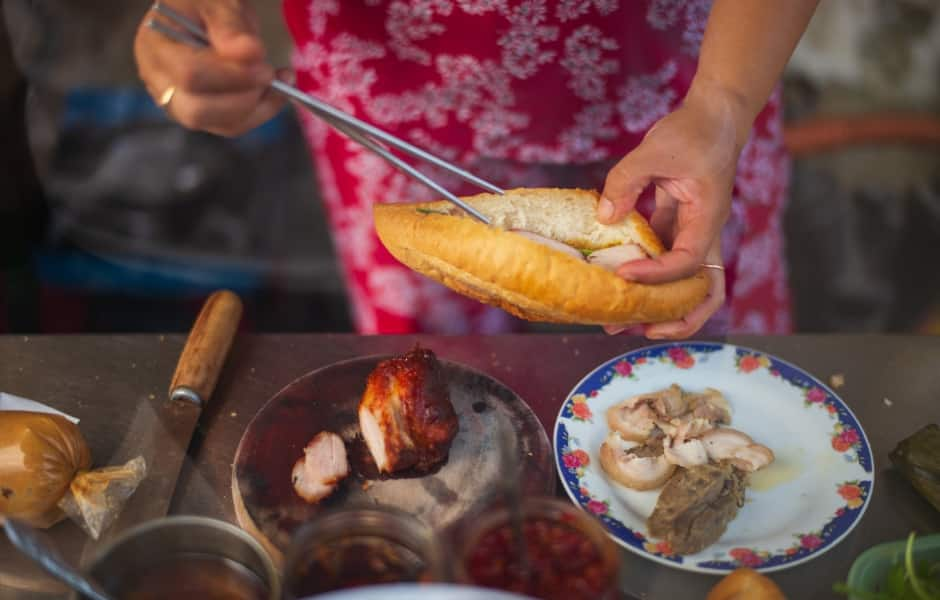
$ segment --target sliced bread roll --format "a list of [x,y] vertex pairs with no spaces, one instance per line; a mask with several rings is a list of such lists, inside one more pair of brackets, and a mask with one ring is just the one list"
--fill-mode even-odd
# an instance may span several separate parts
[[[481,194],[463,199],[491,220],[491,226],[484,225],[446,201],[416,204],[387,204],[374,206],[375,226],[380,240],[394,257],[412,269],[438,281],[464,295],[504,309],[521,318],[533,321],[598,325],[650,323],[679,319],[704,300],[709,287],[706,275],[701,271],[686,279],[654,285],[626,281],[607,267],[589,262],[591,253],[634,244],[638,254],[655,257],[666,250],[644,218],[635,212],[616,225],[603,225],[595,219],[599,196],[593,190],[534,188],[507,191],[505,195]],[[552,247],[518,231],[538,235],[579,250],[586,258]]]

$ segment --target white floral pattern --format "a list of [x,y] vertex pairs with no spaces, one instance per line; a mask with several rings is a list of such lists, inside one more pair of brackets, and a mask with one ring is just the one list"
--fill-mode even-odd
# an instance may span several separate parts
[[619,62],[614,58],[604,58],[604,52],[616,50],[618,46],[616,40],[604,37],[599,29],[591,25],[583,25],[574,31],[565,42],[565,54],[560,63],[570,74],[568,86],[577,97],[587,101],[599,101],[607,96],[606,78],[619,70]]
[[556,9],[556,17],[562,22],[574,20],[588,13],[593,5],[600,15],[606,16],[611,14],[618,9],[618,0],[559,0]]
[[510,30],[500,38],[497,43],[502,50],[502,58],[503,68],[513,76],[519,79],[526,79],[535,73],[539,67],[553,60],[557,53],[542,46],[545,42],[552,42],[558,39],[559,31],[557,27],[545,25],[548,12],[544,0],[526,0],[517,7],[507,13],[507,17],[510,24]]
[[634,133],[644,132],[658,120],[663,117],[670,111],[677,94],[669,85],[678,70],[675,62],[669,61],[658,71],[651,74],[630,77],[627,82],[619,91],[619,101],[617,106],[623,128],[627,131]]
[[450,0],[397,0],[390,4],[385,26],[389,37],[389,45],[396,56],[402,60],[409,60],[428,66],[431,62],[431,53],[417,44],[433,36],[443,34],[445,30],[444,24],[433,21],[436,15],[447,16],[454,9]]

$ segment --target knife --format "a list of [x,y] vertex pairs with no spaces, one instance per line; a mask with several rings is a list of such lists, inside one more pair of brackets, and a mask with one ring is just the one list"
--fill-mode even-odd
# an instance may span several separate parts
[[167,398],[155,398],[140,402],[130,425],[109,464],[120,464],[137,456],[144,456],[147,466],[147,476],[130,498],[115,522],[95,544],[87,544],[83,556],[83,564],[94,546],[98,547],[124,530],[145,521],[165,516],[194,431],[201,415],[212,394],[237,331],[243,310],[241,299],[231,291],[222,290],[212,293],[204,304],[189,334],[172,379]]

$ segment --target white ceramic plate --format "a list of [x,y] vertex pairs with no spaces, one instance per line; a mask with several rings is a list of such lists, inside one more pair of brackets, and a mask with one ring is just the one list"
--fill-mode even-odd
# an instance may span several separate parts
[[[557,468],[571,500],[598,517],[614,540],[625,547],[652,560],[684,570],[722,574],[744,565],[766,572],[787,568],[812,559],[833,547],[851,531],[866,510],[874,484],[873,461],[868,439],[850,408],[823,383],[797,367],[760,351],[724,344],[687,342],[646,347],[614,358],[589,373],[567,397],[556,421],[553,439]],[[608,432],[606,409],[629,396],[664,389],[675,382],[690,392],[713,386],[724,394],[732,407],[732,427],[743,431],[775,452],[775,463],[753,475],[746,502],[719,541],[696,555],[674,556],[666,543],[648,537],[646,521],[657,501],[659,490],[637,492],[607,479],[599,465],[598,450]]]

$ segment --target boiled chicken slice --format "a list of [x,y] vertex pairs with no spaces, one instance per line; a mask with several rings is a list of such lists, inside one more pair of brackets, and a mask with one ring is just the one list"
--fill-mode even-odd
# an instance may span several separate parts
[[773,452],[768,448],[755,442],[746,434],[740,431],[729,428],[717,428],[703,434],[700,439],[704,445],[710,459],[716,461],[727,460],[743,470],[751,472],[770,464],[775,458]]
[[650,393],[637,395],[626,399],[615,405],[626,408],[634,408],[642,404],[646,404],[653,408],[662,419],[669,419],[674,417],[678,417],[687,411],[687,406],[681,389],[677,384],[673,384],[668,388]]
[[670,427],[664,428],[663,424],[659,424],[660,428],[667,432],[667,435],[674,438],[677,443],[683,442],[689,439],[696,438],[715,428],[715,424],[709,419],[694,417],[692,413],[687,413],[681,417],[670,420]]
[[690,468],[695,466],[707,464],[710,460],[704,444],[701,440],[695,439],[691,439],[680,442],[675,442],[667,438],[663,443],[664,453],[664,457],[666,461],[679,467]]
[[637,395],[626,399],[612,406],[607,412],[607,419],[609,428],[620,433],[627,439],[635,441],[644,441],[653,434],[658,423],[668,423],[670,419],[677,418],[686,411],[686,407],[681,388],[674,384],[668,388],[653,393]]
[[601,466],[605,473],[615,481],[627,487],[638,490],[650,490],[662,486],[674,472],[676,467],[664,458],[661,448],[632,445],[615,433],[610,433],[600,447],[599,453]]
[[704,393],[691,395],[687,397],[688,408],[694,417],[699,418],[706,419],[714,423],[731,424],[731,410],[729,404],[721,392],[712,388],[706,388]]
[[294,489],[299,496],[309,503],[315,503],[332,494],[338,483],[348,475],[349,471],[345,446],[342,439],[337,434],[324,430],[310,440],[304,448],[304,455],[294,463],[291,476]]
[[647,404],[641,404],[631,407],[620,403],[607,410],[607,419],[609,428],[623,436],[627,440],[643,442],[651,435],[656,427],[657,413]]

